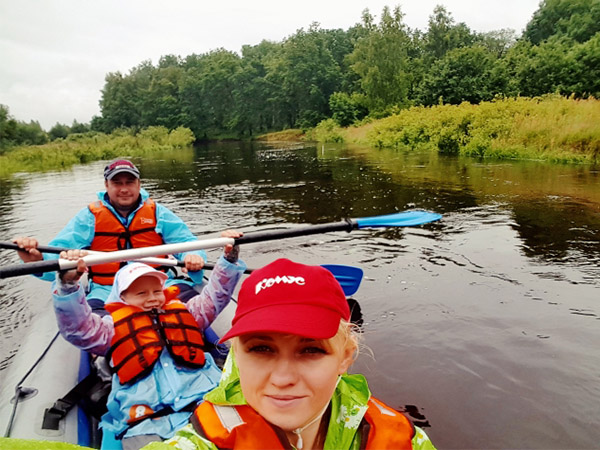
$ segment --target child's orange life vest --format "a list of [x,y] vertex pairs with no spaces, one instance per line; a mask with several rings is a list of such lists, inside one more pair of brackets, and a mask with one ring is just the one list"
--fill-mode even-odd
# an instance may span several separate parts
[[205,362],[203,335],[195,319],[183,303],[176,299],[166,302],[162,310],[145,311],[140,308],[119,302],[107,303],[105,307],[113,317],[115,333],[111,343],[111,347],[107,355],[113,369],[117,374],[121,384],[134,382],[148,375],[159,358],[164,346],[178,365],[194,368],[202,368]]

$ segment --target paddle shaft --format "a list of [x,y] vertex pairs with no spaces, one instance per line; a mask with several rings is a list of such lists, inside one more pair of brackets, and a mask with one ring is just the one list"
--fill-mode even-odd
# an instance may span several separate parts
[[[158,258],[147,257],[143,258],[138,258],[134,261],[163,266],[185,267],[185,263],[176,259],[168,258]],[[36,248],[42,253],[47,253],[60,254],[60,253],[71,249],[60,247],[54,247],[46,245],[38,245]],[[13,242],[0,242],[0,248],[19,251],[23,249]],[[109,253],[87,250],[89,255],[105,255]],[[201,269],[212,270],[216,267],[212,264],[205,264]],[[12,271],[9,271],[7,277],[22,275],[28,275],[26,274],[16,273],[15,275],[11,275]],[[246,269],[243,273],[252,273],[252,269]],[[3,274],[3,269],[0,269],[0,278],[4,278]],[[41,263],[47,263],[50,261],[38,261]],[[43,272],[51,272],[51,270],[43,270]],[[27,263],[31,265],[36,263]]]
[[[416,226],[438,220],[443,216],[425,211],[408,211],[381,216],[345,220],[339,222],[311,225],[290,229],[261,231],[250,233],[239,238],[218,238],[132,249],[107,252],[97,255],[88,255],[83,258],[88,266],[118,261],[129,261],[152,256],[168,254],[174,254],[188,251],[213,248],[230,244],[237,245],[308,235],[337,231],[351,231],[358,228],[373,227],[397,227]],[[29,274],[38,274],[51,271],[72,269],[77,266],[77,261],[59,260],[50,261],[41,261],[0,269],[0,278],[10,277]]]
[[[218,238],[147,247],[90,254],[82,258],[88,266],[118,261],[130,261],[152,256],[179,253],[187,251],[220,247],[228,244],[237,245],[267,241],[307,235],[318,234],[333,231],[350,231],[358,226],[352,219],[333,223],[305,226],[292,229],[260,231],[248,234],[238,238]],[[77,265],[77,261],[58,259],[56,260],[47,260],[11,266],[0,269],[0,279],[24,275],[37,274],[53,271],[74,269]]]
[[[171,266],[185,267],[185,262],[170,258],[158,258],[146,257],[135,261],[151,264]],[[61,252],[71,250],[71,249],[59,247],[38,245],[36,249],[42,253],[56,254],[60,254]],[[16,244],[12,242],[0,242],[0,248],[5,249],[10,249],[20,251],[24,250]],[[102,254],[105,252],[94,251],[85,249],[90,254]],[[214,269],[214,266],[207,264],[203,267],[209,270]]]

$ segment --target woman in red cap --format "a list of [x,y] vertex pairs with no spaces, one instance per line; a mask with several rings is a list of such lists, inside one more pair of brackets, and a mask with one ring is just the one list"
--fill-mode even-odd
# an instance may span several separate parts
[[205,400],[195,411],[190,424],[178,432],[172,439],[161,444],[152,444],[154,448],[210,449],[220,448],[239,449],[419,449],[424,450],[435,449],[423,430],[412,425],[406,417],[371,396],[365,378],[361,375],[348,375],[347,370],[355,358],[358,340],[349,322],[350,312],[343,290],[330,272],[322,267],[299,264],[286,259],[279,259],[252,274],[245,280],[239,293],[237,310],[230,330],[221,341],[231,340],[231,349],[219,386],[205,396]]

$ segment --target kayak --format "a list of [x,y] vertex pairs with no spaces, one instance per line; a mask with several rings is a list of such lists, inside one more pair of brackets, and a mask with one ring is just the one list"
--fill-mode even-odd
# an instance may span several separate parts
[[67,342],[59,335],[54,314],[40,314],[32,324],[30,331],[3,378],[2,388],[0,390],[0,417],[5,431],[5,437],[52,440],[90,445],[90,436],[78,435],[89,428],[89,424],[80,423],[80,418],[84,419],[77,407],[61,420],[56,430],[42,425],[45,410],[51,408],[58,399],[76,385],[80,379],[80,369],[83,365],[84,354],[74,346]]
[[[0,390],[0,425],[4,431],[4,437],[69,443],[87,447],[99,448],[102,438],[98,428],[99,421],[89,412],[90,406],[88,401],[88,412],[78,405],[80,394],[71,392],[80,383],[89,378],[90,384],[81,386],[88,395],[94,393],[87,390],[99,384],[106,387],[106,383],[94,383],[94,368],[89,354],[80,350],[62,338],[58,332],[55,315],[51,313],[36,316],[25,339],[10,366],[3,375],[3,381]],[[217,362],[224,361],[227,350],[223,345],[215,345],[229,327],[235,310],[233,301],[217,318],[210,328],[206,330],[205,337],[211,348],[210,352]],[[51,301],[47,308],[52,311]],[[4,448],[0,438],[0,449]]]
[[[3,377],[0,393],[0,425],[5,431],[4,438],[29,439],[41,441],[54,441],[99,449],[103,438],[98,427],[100,414],[93,414],[94,406],[88,397],[102,397],[100,389],[110,388],[110,384],[98,382],[91,356],[64,340],[59,333],[51,299],[44,314],[38,314],[34,319],[27,336]],[[222,365],[227,354],[227,347],[217,342],[230,328],[236,305],[235,298],[228,305],[204,333],[210,352],[217,363]],[[361,268],[339,265],[322,265],[334,274],[348,298],[352,314],[351,321],[360,326],[363,322],[360,307],[350,296],[358,290],[363,274]],[[26,448],[37,449],[47,449],[49,444],[29,443]],[[0,437],[0,450],[11,448],[3,445]],[[83,398],[79,390],[88,395]],[[55,448],[74,448],[70,447],[50,447]],[[115,442],[116,449],[121,446]]]

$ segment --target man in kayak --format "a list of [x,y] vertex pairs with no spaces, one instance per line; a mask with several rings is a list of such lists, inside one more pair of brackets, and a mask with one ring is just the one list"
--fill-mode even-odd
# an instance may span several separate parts
[[[139,170],[130,160],[120,158],[111,162],[104,168],[105,190],[98,193],[98,199],[78,212],[48,245],[72,249],[88,249],[100,251],[111,251],[193,241],[197,240],[184,222],[166,207],[152,200],[147,192],[141,187]],[[93,311],[99,314],[106,314],[103,308],[113,283],[115,274],[124,263],[115,262],[91,267],[88,276],[88,290],[87,299]],[[188,274],[192,282],[171,279],[166,284],[178,283],[185,293],[185,300],[196,293],[190,286],[203,283],[203,268],[207,256],[204,251],[198,250],[173,255],[179,260],[184,262],[185,266],[182,271]],[[31,237],[18,237],[12,240],[24,250],[17,252],[24,263],[59,257],[51,254],[44,255],[37,249],[38,241]],[[55,278],[53,273],[35,275],[47,281],[51,281]]]
[[[113,370],[112,384],[107,405],[108,411],[102,417],[103,440],[102,448],[139,449],[148,442],[172,437],[176,429],[187,423],[194,407],[208,391],[217,386],[221,373],[210,353],[203,352],[203,332],[229,302],[236,285],[246,267],[238,258],[237,248],[227,245],[217,262],[204,289],[185,304],[177,300],[170,292],[174,287],[163,289],[168,275],[142,263],[129,263],[119,270],[105,306],[110,314],[102,317],[91,312],[78,278],[87,270],[84,260],[85,250],[71,250],[61,253],[62,258],[78,261],[77,269],[59,272],[53,287],[53,303],[61,335],[72,344],[85,351],[106,356]],[[221,233],[223,237],[239,237],[241,233],[230,230]]]

